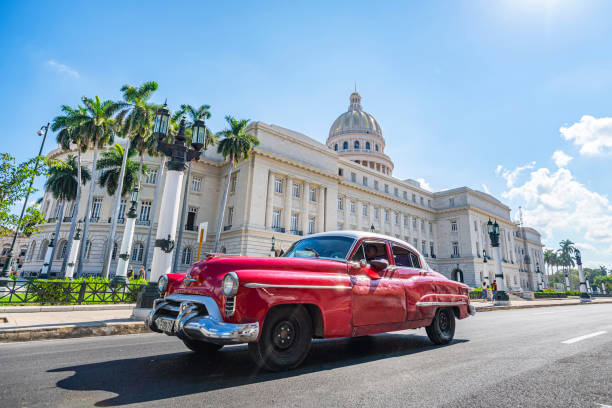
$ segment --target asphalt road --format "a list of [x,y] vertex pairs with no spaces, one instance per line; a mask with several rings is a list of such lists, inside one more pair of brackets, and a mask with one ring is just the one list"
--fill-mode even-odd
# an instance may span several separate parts
[[316,341],[304,365],[297,370],[283,373],[260,372],[250,360],[245,346],[226,347],[212,361],[199,358],[185,348],[179,340],[159,334],[134,335],[0,344],[0,407],[64,406],[68,407],[133,405],[163,407],[168,406],[328,407],[349,406],[385,407],[593,407],[612,406],[612,304],[602,304],[488,312],[458,322],[455,342],[443,347],[431,346],[423,330],[401,332],[363,338]]

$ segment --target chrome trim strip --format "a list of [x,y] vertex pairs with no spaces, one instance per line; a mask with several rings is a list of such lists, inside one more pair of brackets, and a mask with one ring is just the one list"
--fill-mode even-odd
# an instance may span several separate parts
[[451,306],[464,305],[467,303],[464,301],[459,301],[457,302],[418,302],[417,301],[416,306]]
[[180,294],[173,294],[166,296],[165,300],[168,301],[180,303],[187,301],[195,303],[203,304],[206,308],[209,315],[217,320],[221,321],[222,317],[218,306],[216,302],[210,297],[202,295]]
[[344,290],[351,290],[352,288],[351,286],[339,285],[331,286],[333,285],[298,285],[276,284],[250,283],[247,283],[242,286],[249,288],[281,288],[304,289],[321,289]]

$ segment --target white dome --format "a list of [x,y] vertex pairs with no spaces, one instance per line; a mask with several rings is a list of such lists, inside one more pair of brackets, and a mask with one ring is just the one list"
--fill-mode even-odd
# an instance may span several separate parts
[[365,134],[371,134],[382,138],[382,132],[380,127],[375,118],[370,114],[364,111],[361,106],[361,97],[356,91],[350,95],[350,103],[348,111],[340,115],[333,123],[330,129],[329,137],[350,133]]

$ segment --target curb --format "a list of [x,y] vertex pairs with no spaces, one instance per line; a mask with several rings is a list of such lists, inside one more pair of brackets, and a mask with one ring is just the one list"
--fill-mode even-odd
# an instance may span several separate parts
[[59,327],[45,327],[21,329],[10,329],[0,330],[0,343],[22,342],[36,340],[60,339],[97,336],[103,336],[133,334],[150,333],[150,329],[144,325],[144,322],[127,322],[123,323],[96,324],[88,325],[70,325]]
[[515,310],[520,309],[539,308],[561,306],[570,306],[583,305],[604,304],[608,304],[612,303],[612,300],[608,301],[601,301],[586,303],[568,303],[546,304],[535,304],[515,306],[485,306],[480,308],[476,307],[476,312],[479,313],[484,312],[488,312],[502,310]]
[[112,304],[90,305],[68,305],[46,306],[10,306],[0,307],[0,313],[26,313],[49,312],[81,311],[113,310],[118,310],[131,309],[135,307],[136,303],[131,303],[127,304]]

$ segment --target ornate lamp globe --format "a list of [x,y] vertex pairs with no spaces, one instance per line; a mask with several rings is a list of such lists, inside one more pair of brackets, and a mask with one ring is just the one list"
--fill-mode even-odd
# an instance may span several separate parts
[[207,145],[206,128],[205,123],[202,119],[198,119],[193,123],[192,128],[192,147],[196,150],[200,150]]
[[487,230],[490,235],[494,233],[493,226],[493,222],[489,219],[487,223]]
[[157,137],[159,139],[166,137],[168,133],[168,129],[170,116],[170,112],[165,102],[164,105],[160,108],[157,111],[154,118],[154,127],[153,132]]
[[493,224],[493,232],[497,237],[499,234],[499,225],[496,220]]

